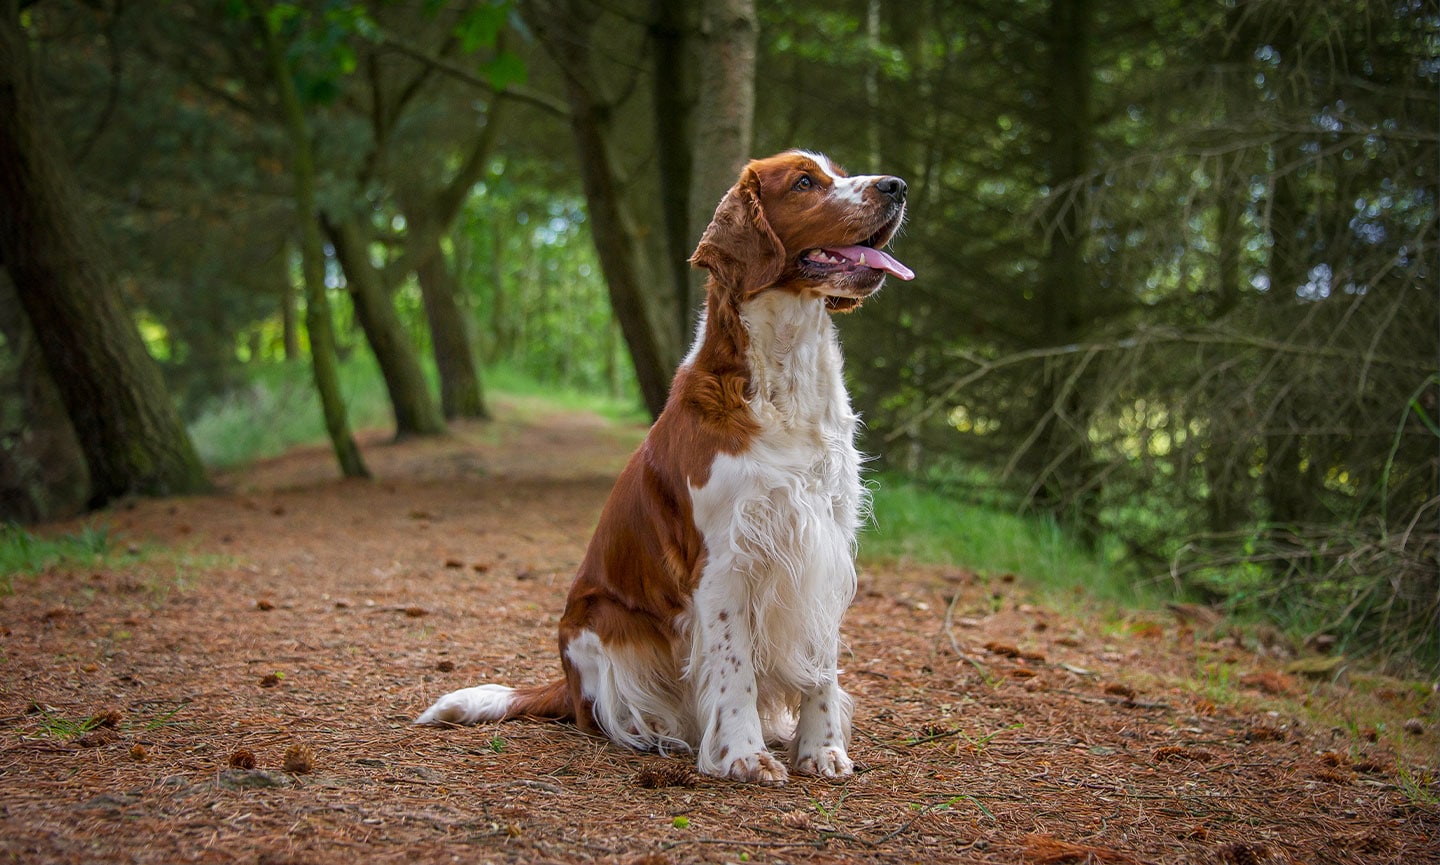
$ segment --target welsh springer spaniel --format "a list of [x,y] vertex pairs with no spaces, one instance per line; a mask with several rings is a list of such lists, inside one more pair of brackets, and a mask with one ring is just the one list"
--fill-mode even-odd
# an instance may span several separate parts
[[906,183],[893,176],[850,176],[819,153],[792,151],[749,163],[721,202],[690,261],[709,271],[705,313],[695,342],[674,378],[667,405],[616,482],[569,594],[558,632],[564,678],[521,690],[492,684],[458,690],[439,699],[415,721],[419,724],[470,724],[525,716],[575,721],[581,729],[640,750],[696,751],[701,773],[747,782],[782,784],[789,774],[766,744],[787,742],[794,771],[833,778],[854,772],[847,754],[853,702],[838,684],[839,625],[857,587],[853,553],[864,500],[854,436],[857,421],[843,383],[841,352],[828,311],[850,311],[879,289],[888,274],[908,280],[914,273],[881,249],[895,235],[905,216]]

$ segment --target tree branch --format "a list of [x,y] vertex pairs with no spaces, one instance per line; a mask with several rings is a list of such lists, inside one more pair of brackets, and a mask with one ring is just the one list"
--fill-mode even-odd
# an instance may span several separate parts
[[380,47],[402,54],[427,65],[442,73],[462,82],[498,95],[502,93],[524,103],[540,109],[559,119],[569,119],[570,111],[563,101],[553,96],[517,84],[498,89],[490,82],[450,61],[432,55],[420,48],[388,33],[381,38]]

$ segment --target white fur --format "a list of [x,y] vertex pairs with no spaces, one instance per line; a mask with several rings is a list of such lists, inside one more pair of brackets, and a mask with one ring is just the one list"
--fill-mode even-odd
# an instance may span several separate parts
[[707,548],[706,563],[689,610],[674,623],[688,651],[672,666],[604,642],[585,630],[567,646],[567,657],[600,727],[615,741],[644,750],[696,749],[701,772],[751,781],[780,783],[789,773],[767,750],[767,743],[788,742],[796,771],[835,777],[854,771],[847,754],[852,702],[838,685],[839,625],[855,591],[854,550],[864,497],[853,439],[857,421],[843,386],[842,360],[833,325],[821,302],[778,291],[761,294],[743,307],[754,396],[749,407],[762,430],[743,454],[715,456],[705,485],[690,487],[693,517]]
[[439,725],[446,724],[469,725],[503,718],[509,707],[514,689],[500,685],[488,684],[458,690],[447,694],[438,700],[414,721],[419,725]]
[[865,191],[881,177],[873,175],[839,176],[839,172],[825,155],[809,151],[801,151],[800,153],[815,162],[833,182],[829,194],[848,204],[857,205],[862,204]]
[[[853,704],[838,684],[839,626],[856,589],[855,541],[865,501],[853,439],[857,423],[843,385],[841,352],[824,302],[780,290],[761,294],[742,308],[754,394],[748,406],[761,430],[744,453],[716,455],[704,486],[690,485],[693,518],[707,548],[704,568],[689,609],[674,622],[680,641],[676,657],[656,657],[635,648],[604,643],[593,631],[583,630],[567,644],[566,657],[599,726],[614,741],[640,750],[697,750],[699,769],[707,774],[760,783],[783,783],[789,772],[767,749],[767,743],[787,742],[796,771],[836,778],[853,772],[847,753]],[[446,694],[415,722],[468,724],[502,717],[514,691],[494,684]]]
[[741,311],[750,340],[749,358],[755,395],[750,406],[762,429],[744,454],[716,456],[706,485],[691,488],[694,519],[709,553],[693,602],[690,661],[685,673],[695,687],[700,732],[699,762],[701,771],[751,780],[782,781],[786,773],[765,751],[765,742],[794,731],[795,764],[798,770],[834,776],[852,771],[844,749],[850,735],[850,702],[838,685],[839,625],[855,591],[854,547],[863,495],[853,438],[856,425],[841,378],[841,357],[833,326],[822,303],[779,291],[760,295]]
[[655,658],[638,658],[621,646],[605,645],[594,632],[586,628],[568,643],[565,654],[573,670],[580,678],[582,694],[591,704],[595,721],[612,740],[638,750],[689,751],[695,738],[692,712],[685,709],[691,703],[675,662],[657,664]]

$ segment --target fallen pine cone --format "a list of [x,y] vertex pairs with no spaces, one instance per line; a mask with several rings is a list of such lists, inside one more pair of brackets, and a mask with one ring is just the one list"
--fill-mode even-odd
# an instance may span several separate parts
[[232,753],[229,757],[227,763],[229,767],[248,770],[256,768],[257,762],[255,755],[247,749],[241,748]]
[[315,770],[316,762],[316,754],[308,745],[297,744],[289,747],[284,755],[283,766],[285,771],[294,774],[307,774]]
[[643,769],[634,776],[634,785],[647,789],[655,789],[669,787],[694,787],[699,779],[689,766],[677,762]]

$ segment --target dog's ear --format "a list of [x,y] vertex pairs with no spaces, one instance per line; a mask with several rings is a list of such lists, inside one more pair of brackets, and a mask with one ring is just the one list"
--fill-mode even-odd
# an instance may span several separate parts
[[826,309],[831,312],[849,313],[860,307],[863,301],[861,298],[847,297],[843,297],[830,295],[825,297]]
[[690,260],[690,264],[709,270],[712,278],[718,285],[737,290],[742,298],[771,285],[779,278],[784,266],[784,247],[766,219],[761,200],[760,178],[752,168],[747,167],[735,185],[724,196]]

